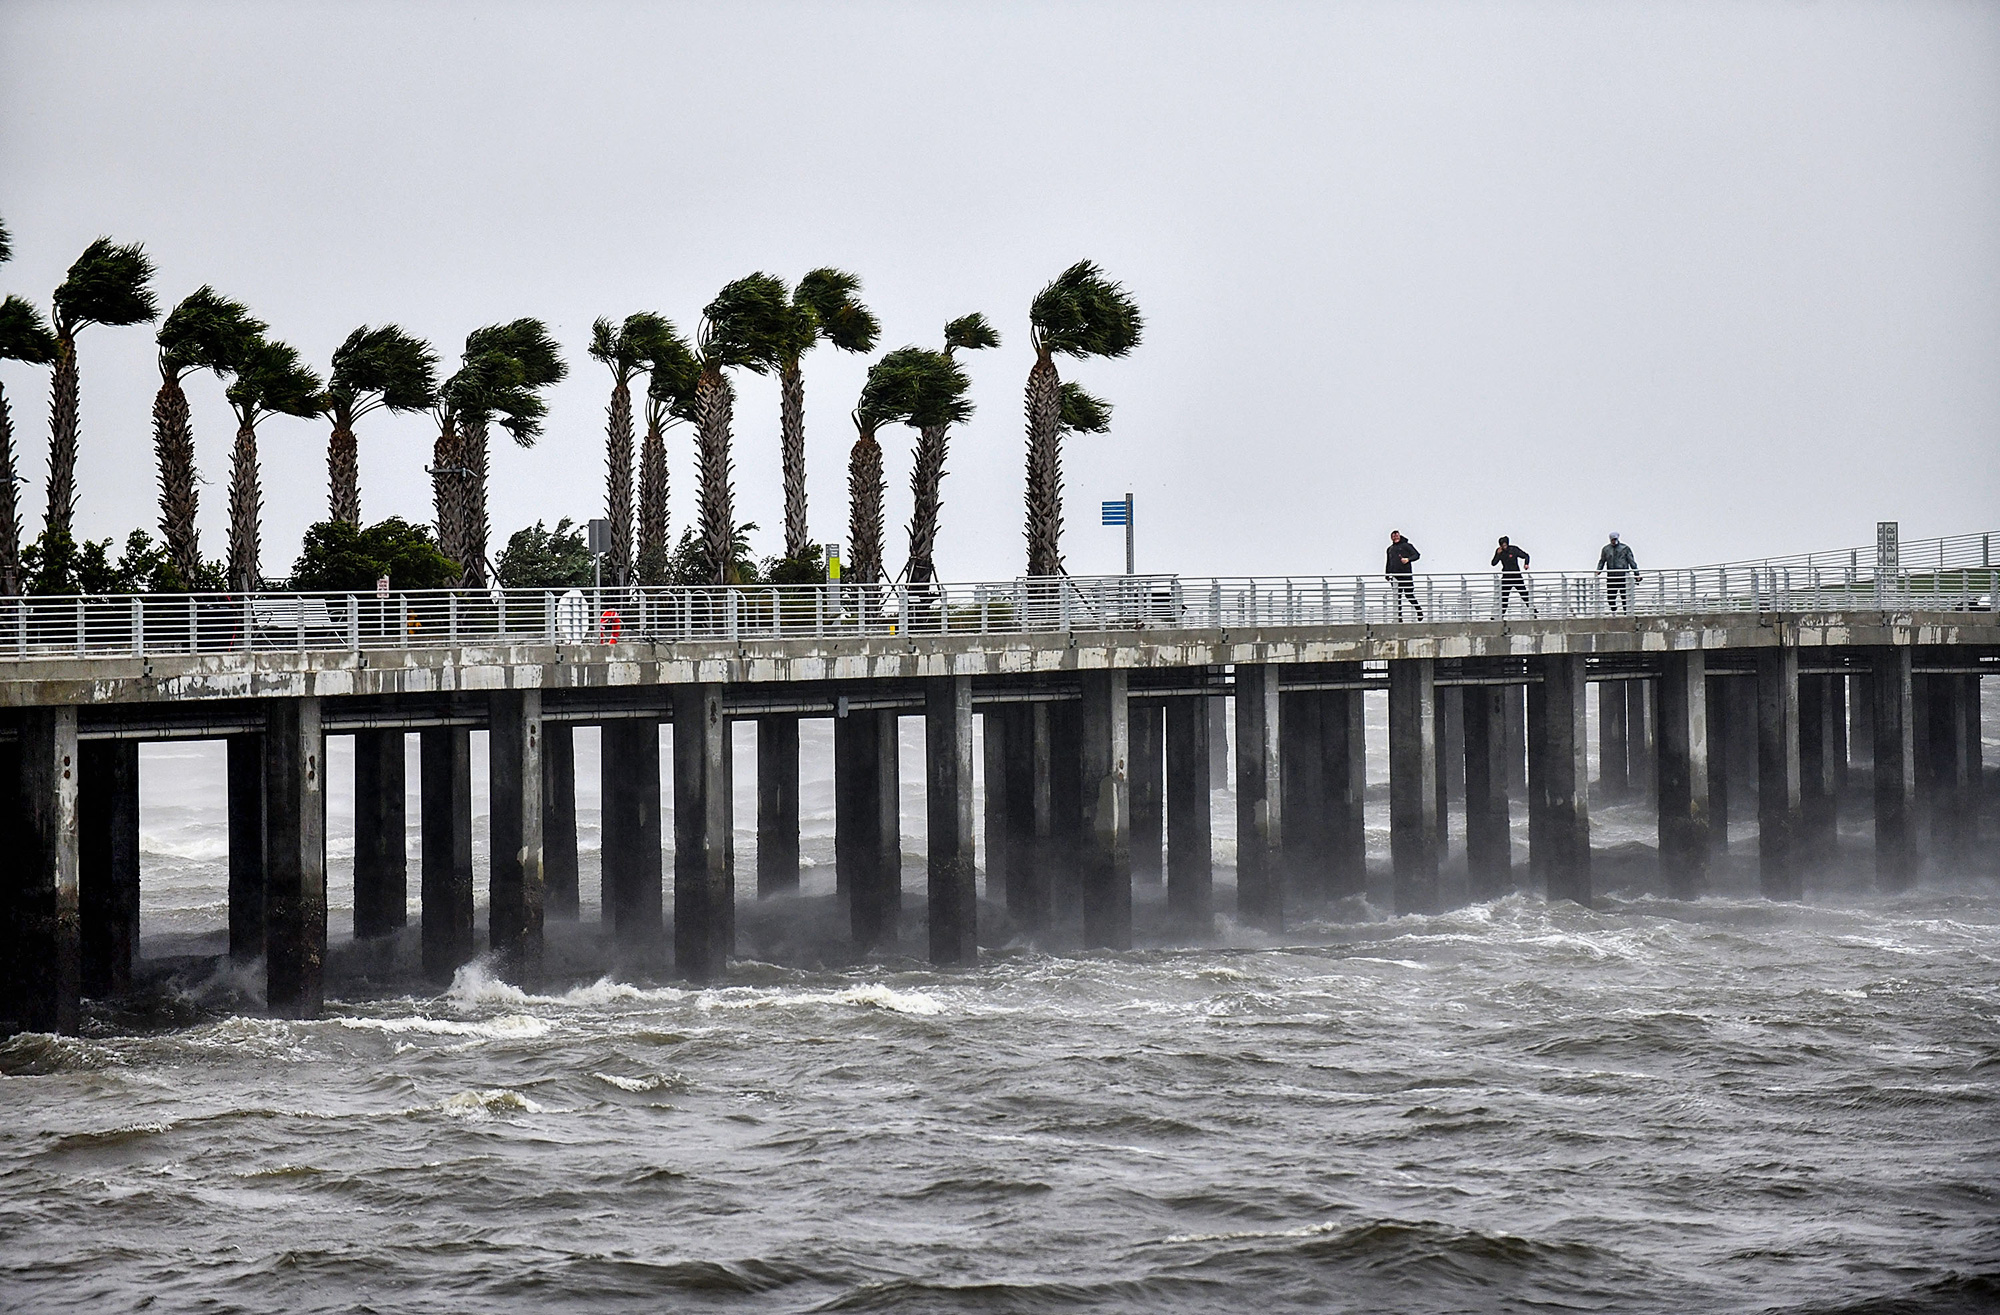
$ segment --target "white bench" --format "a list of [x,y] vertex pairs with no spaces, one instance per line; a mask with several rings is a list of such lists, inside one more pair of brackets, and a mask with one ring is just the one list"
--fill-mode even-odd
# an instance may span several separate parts
[[325,599],[311,596],[268,596],[251,599],[250,603],[253,634],[260,637],[267,636],[277,639],[289,636],[296,641],[300,635],[323,642],[331,638],[344,640],[346,631],[344,623],[336,621],[330,613]]

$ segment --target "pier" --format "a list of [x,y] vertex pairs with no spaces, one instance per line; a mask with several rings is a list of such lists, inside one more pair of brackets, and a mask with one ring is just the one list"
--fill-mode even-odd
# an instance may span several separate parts
[[[404,850],[405,736],[420,736],[422,964],[439,984],[484,950],[510,979],[539,979],[545,921],[578,916],[573,727],[603,728],[603,911],[613,943],[692,982],[724,979],[736,936],[732,722],[756,723],[756,898],[781,897],[799,885],[799,720],[833,719],[838,880],[858,948],[892,940],[902,897],[897,722],[925,722],[929,959],[947,967],[976,962],[981,895],[1029,934],[1066,922],[1093,948],[1132,945],[1134,881],[1161,882],[1176,926],[1198,936],[1217,913],[1209,844],[1221,699],[1234,701],[1237,919],[1278,932],[1292,910],[1359,892],[1366,877],[1364,695],[1387,692],[1394,909],[1439,912],[1448,812],[1462,809],[1469,892],[1481,899],[1524,888],[1587,904],[1592,900],[1590,701],[1595,698],[1600,794],[1656,801],[1660,868],[1673,895],[1695,897],[1730,823],[1757,820],[1759,885],[1770,899],[1799,899],[1802,866],[1831,847],[1848,772],[1869,774],[1878,883],[1891,891],[1978,842],[1981,680],[2000,671],[1991,534],[1903,544],[1895,561],[1868,550],[1648,573],[1623,598],[1596,574],[1537,573],[1509,614],[1494,575],[1417,577],[1418,621],[1380,575],[1312,578],[1044,577],[981,584],[0,599],[0,826],[8,969],[0,1015],[7,1029],[74,1030],[81,1000],[127,989],[139,943],[138,744],[166,738],[228,741],[230,955],[265,962],[271,1012],[309,1018],[322,1009],[326,927],[325,738],[355,736],[355,936],[383,936],[403,927],[411,879]],[[490,734],[489,943],[475,943],[469,733]],[[1526,871],[1513,865],[1509,829],[1523,791],[1530,844]],[[662,783],[672,788],[671,842],[662,825]],[[975,827],[983,828],[986,871],[975,870]]]

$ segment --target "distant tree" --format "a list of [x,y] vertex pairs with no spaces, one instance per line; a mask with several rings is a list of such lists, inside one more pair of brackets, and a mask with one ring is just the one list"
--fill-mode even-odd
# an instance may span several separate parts
[[603,317],[594,322],[590,355],[608,367],[614,383],[607,409],[607,461],[606,511],[611,533],[611,547],[604,564],[613,583],[622,586],[631,582],[633,574],[633,485],[634,433],[630,384],[634,377],[651,369],[661,355],[686,354],[686,348],[670,321],[652,312],[638,312],[628,316],[620,326]]
[[[710,553],[706,540],[696,537],[694,530],[686,530],[669,561],[665,584],[679,586],[705,586],[714,584]],[[753,522],[736,526],[731,535],[727,572],[730,584],[741,585],[760,583],[759,569],[750,549],[749,533],[760,528]]]
[[594,563],[582,530],[565,517],[550,531],[541,520],[514,533],[496,560],[496,578],[506,588],[559,589],[590,586],[594,580]]
[[353,331],[333,354],[323,410],[332,425],[328,446],[329,518],[358,526],[361,521],[356,421],[381,408],[398,414],[426,410],[436,403],[438,358],[430,345],[392,324],[374,328],[364,325]]
[[78,544],[66,534],[45,532],[23,553],[23,567],[28,593],[45,596],[138,594],[182,591],[186,587],[162,545],[157,545],[144,530],[133,530],[127,537],[119,558],[111,558],[112,538]]
[[393,517],[363,529],[347,521],[335,519],[316,523],[307,530],[289,582],[294,590],[333,592],[373,592],[380,577],[387,576],[395,589],[437,589],[456,583],[462,569],[439,552],[428,528]]
[[224,377],[268,328],[244,307],[206,284],[181,301],[166,318],[156,338],[161,382],[153,407],[153,427],[160,494],[160,523],[165,553],[180,578],[191,588],[204,571],[196,522],[199,501],[196,460],[189,405],[182,384],[186,376],[203,369]]
[[883,577],[884,488],[882,451],[877,436],[882,425],[909,421],[924,404],[928,394],[945,390],[939,376],[957,369],[942,353],[908,346],[888,353],[871,367],[852,415],[858,431],[849,462],[850,525],[849,530],[851,562],[843,577],[860,584],[878,583]]
[[969,419],[973,406],[962,397],[969,383],[955,362],[956,349],[978,350],[999,346],[999,335],[982,314],[976,312],[946,324],[944,358],[951,366],[951,373],[937,376],[944,387],[929,391],[911,419],[920,429],[911,476],[913,512],[909,527],[909,555],[905,575],[912,584],[924,584],[936,579],[934,552],[941,508],[941,488],[946,466],[951,425]]
[[801,363],[803,355],[822,339],[847,352],[873,351],[881,328],[875,315],[856,298],[861,282],[855,274],[824,267],[804,275],[794,291],[777,354],[781,396],[781,459],[785,513],[785,558],[801,565],[819,554],[810,539],[807,517],[804,393]]
[[1138,307],[1121,285],[1107,278],[1088,260],[1074,263],[1036,296],[1030,308],[1031,334],[1036,356],[1026,387],[1027,432],[1026,532],[1029,576],[1062,574],[1064,568],[1060,548],[1062,521],[1061,438],[1065,432],[1063,386],[1053,359],[1060,354],[1073,357],[1122,357],[1140,342],[1143,326]]
[[309,419],[321,413],[321,378],[303,363],[297,351],[287,344],[258,337],[231,364],[233,380],[225,393],[240,422],[232,454],[228,575],[230,588],[247,593],[261,588],[261,481],[257,444],[257,425],[274,413]]
[[712,584],[736,583],[731,446],[734,391],[724,371],[740,366],[760,375],[774,368],[779,348],[793,324],[792,309],[783,280],[756,272],[725,286],[704,310],[698,337],[697,359],[701,367],[696,394],[698,437],[699,525]]
[[108,238],[99,238],[70,266],[65,281],[54,292],[52,324],[56,345],[52,386],[46,528],[70,534],[76,501],[75,475],[78,447],[79,381],[76,336],[89,325],[123,326],[154,321],[159,312],[150,285],[154,266],[139,245],[116,245]]
[[490,574],[487,556],[488,528],[486,505],[488,426],[496,418],[522,448],[533,446],[547,409],[538,392],[566,377],[567,368],[544,323],[525,317],[506,324],[487,326],[468,335],[460,369],[440,387],[433,411],[441,429],[433,452],[432,474],[441,552],[463,565],[465,585],[484,588]]
[[637,580],[642,585],[667,584],[670,567],[669,536],[669,483],[665,449],[665,432],[676,425],[696,422],[696,398],[701,370],[691,348],[669,324],[650,362],[645,433],[640,452]]
[[[21,527],[18,499],[19,480],[14,454],[11,415],[4,388],[0,385],[0,595],[13,596],[22,592]],[[13,294],[0,301],[0,359],[39,365],[52,364],[58,349],[55,336],[32,303]],[[0,224],[0,264],[11,258],[11,241],[4,224]]]

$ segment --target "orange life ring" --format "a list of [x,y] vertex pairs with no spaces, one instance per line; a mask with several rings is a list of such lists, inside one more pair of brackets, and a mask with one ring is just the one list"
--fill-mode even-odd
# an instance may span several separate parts
[[614,609],[605,609],[599,618],[600,642],[604,644],[616,644],[622,632],[622,620],[619,613]]

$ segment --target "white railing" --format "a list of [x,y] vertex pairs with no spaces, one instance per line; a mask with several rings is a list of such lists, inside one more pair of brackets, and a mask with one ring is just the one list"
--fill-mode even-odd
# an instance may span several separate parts
[[518,590],[0,598],[0,659],[309,650],[341,652],[399,648],[623,644],[1171,629],[1206,630],[1691,614],[1844,610],[1992,610],[2000,571],[1991,561],[1990,535],[1903,544],[1900,571],[1877,576],[1872,550],[1635,573],[1526,572],[1519,580],[1496,573],[1458,575],[1195,578],[1172,576],[1049,577],[966,584],[815,585]]

